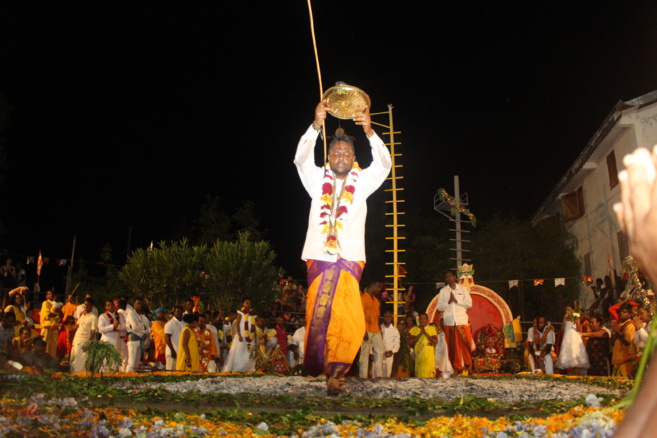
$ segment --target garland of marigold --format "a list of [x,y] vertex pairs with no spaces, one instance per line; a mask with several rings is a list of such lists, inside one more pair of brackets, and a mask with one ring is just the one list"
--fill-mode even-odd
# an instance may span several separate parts
[[437,193],[441,201],[446,202],[450,204],[450,212],[452,216],[456,216],[456,213],[459,212],[467,216],[469,219],[473,227],[476,227],[477,220],[473,213],[471,213],[469,209],[465,208],[462,204],[457,204],[452,196],[449,195],[444,188],[439,188]]
[[[323,252],[332,255],[336,255],[339,251],[337,236],[339,231],[343,229],[343,225],[347,220],[350,207],[353,201],[357,183],[361,170],[357,162],[354,162],[336,202],[336,179],[328,164],[325,166],[323,179],[320,212],[319,216],[321,229],[322,234],[326,236],[323,247]],[[334,214],[334,203],[337,203]]]

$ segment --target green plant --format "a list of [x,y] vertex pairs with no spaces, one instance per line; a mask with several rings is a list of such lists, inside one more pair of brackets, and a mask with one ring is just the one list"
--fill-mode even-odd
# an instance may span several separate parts
[[94,340],[91,340],[82,345],[82,349],[87,353],[87,359],[85,365],[85,369],[93,375],[97,373],[102,373],[104,370],[112,372],[118,371],[119,368],[122,362],[121,356],[114,346],[106,342]]

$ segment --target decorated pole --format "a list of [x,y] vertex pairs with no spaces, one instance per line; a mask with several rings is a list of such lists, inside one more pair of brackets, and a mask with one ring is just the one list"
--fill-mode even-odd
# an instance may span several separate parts
[[465,215],[473,227],[476,227],[476,217],[465,207],[468,205],[467,194],[463,195],[463,200],[460,191],[460,184],[459,175],[454,175],[455,197],[450,196],[443,187],[439,189],[434,197],[434,210],[448,218],[448,220],[455,223],[455,227],[449,231],[455,231],[455,239],[449,239],[455,242],[455,247],[451,248],[455,253],[455,257],[450,258],[456,261],[457,267],[463,264],[464,261],[472,261],[463,257],[463,252],[470,252],[470,250],[463,249],[462,242],[470,243],[470,240],[462,240],[462,234],[471,232],[467,230],[463,230],[462,225],[461,214]]
[[463,263],[462,237],[462,230],[460,218],[461,216],[458,206],[460,205],[460,193],[459,176],[455,174],[454,179],[454,184],[455,196],[454,196],[456,207],[457,205],[455,216],[454,214],[455,222],[456,256],[456,262],[457,270]]

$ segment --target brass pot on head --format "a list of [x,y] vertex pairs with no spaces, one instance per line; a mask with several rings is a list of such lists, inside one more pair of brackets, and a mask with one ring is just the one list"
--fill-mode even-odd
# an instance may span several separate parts
[[362,90],[354,86],[349,85],[343,82],[337,82],[336,85],[328,89],[323,95],[322,100],[326,100],[329,107],[329,114],[339,119],[347,120],[352,119],[356,114],[364,111],[366,107],[371,107],[370,97]]

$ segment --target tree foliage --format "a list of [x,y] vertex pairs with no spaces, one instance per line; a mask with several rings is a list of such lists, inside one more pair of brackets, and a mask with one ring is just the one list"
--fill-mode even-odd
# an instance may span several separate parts
[[[192,241],[197,244],[207,244],[209,245],[218,240],[224,241],[234,239],[239,239],[240,234],[243,234],[253,241],[264,240],[267,234],[266,230],[260,230],[261,220],[257,215],[255,209],[255,203],[248,199],[243,200],[241,205],[230,215],[221,208],[220,197],[207,195],[205,203],[200,208],[199,217],[193,221],[192,234]],[[189,235],[190,233],[184,233],[181,235]]]
[[247,296],[252,299],[255,309],[260,310],[268,306],[278,297],[279,291],[276,285],[277,276],[281,271],[273,266],[276,255],[267,241],[252,241],[247,233],[241,233],[236,241],[217,241],[208,251],[204,266],[207,275],[206,286],[212,304],[223,309],[234,309],[241,305],[241,300]]
[[148,300],[151,307],[163,306],[168,309],[199,293],[203,302],[211,307],[226,310],[237,308],[241,298],[246,295],[251,296],[257,309],[268,305],[275,299],[277,292],[275,285],[278,269],[274,267],[275,254],[267,241],[251,241],[247,233],[242,233],[236,241],[227,241],[217,240],[210,246],[204,244],[196,246],[190,245],[186,239],[176,242],[159,242],[157,249],[139,249],[133,252],[119,276],[122,281],[134,296],[141,296]]
[[[472,253],[476,272],[475,281],[493,289],[505,299],[514,313],[520,313],[524,319],[531,319],[542,314],[552,320],[558,320],[562,318],[565,306],[577,298],[579,289],[577,281],[580,271],[580,263],[575,254],[576,240],[563,227],[559,222],[544,222],[537,225],[498,215],[483,224],[473,235]],[[554,286],[554,278],[567,278],[565,286]],[[519,286],[508,290],[508,280],[521,280]],[[534,287],[532,279],[546,279],[543,285]]]
[[415,289],[416,297],[416,309],[424,310],[436,294],[435,283],[443,280],[445,272],[449,269],[453,269],[455,263],[451,258],[454,254],[450,240],[454,236],[449,231],[451,222],[437,213],[428,216],[415,212],[410,212],[402,217],[406,224],[404,231],[406,239],[401,243],[406,251],[400,257],[406,261],[405,267],[408,272],[404,283],[413,283],[417,285]]
[[208,195],[204,204],[200,207],[199,216],[194,222],[193,232],[198,237],[194,240],[199,244],[209,244],[218,240],[225,240],[229,238],[231,225],[229,217],[221,207],[221,204],[218,196],[212,196]]

